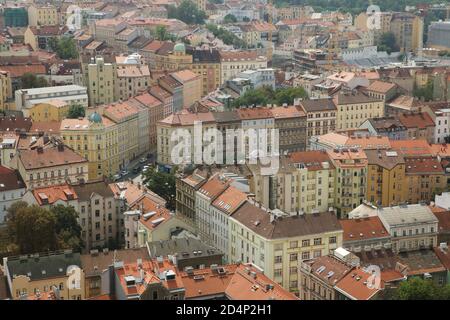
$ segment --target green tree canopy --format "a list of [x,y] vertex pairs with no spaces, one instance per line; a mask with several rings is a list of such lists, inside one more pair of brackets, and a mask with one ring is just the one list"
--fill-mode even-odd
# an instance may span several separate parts
[[209,31],[212,32],[215,37],[220,39],[227,45],[232,45],[236,48],[245,48],[246,46],[245,42],[241,39],[231,32],[223,28],[221,28],[213,24],[209,24],[206,26]]
[[152,29],[151,33],[153,37],[157,40],[162,41],[168,40],[175,41],[176,39],[176,37],[170,33],[168,31],[165,25],[159,25],[154,29]]
[[396,42],[395,35],[391,32],[386,32],[388,33],[383,33],[380,38],[380,41],[378,45],[378,51],[385,51],[389,53],[394,52],[398,52],[400,49]]
[[175,209],[175,201],[176,189],[175,184],[176,180],[175,175],[175,169],[168,173],[167,172],[157,171],[154,167],[150,167],[144,175],[143,182],[148,188],[166,200],[168,209],[173,210]]
[[55,232],[58,236],[59,248],[71,248],[77,251],[81,250],[82,246],[81,237],[81,227],[77,220],[78,214],[72,206],[67,207],[62,205],[53,206],[50,211],[53,213],[56,218]]
[[418,88],[416,87],[414,88],[413,93],[414,97],[421,98],[425,100],[425,101],[429,101],[433,100],[433,95],[434,87],[433,82],[432,80],[428,80],[426,85],[422,88]]
[[282,105],[285,103],[289,105],[293,104],[295,98],[307,98],[308,96],[306,92],[303,88],[299,87],[295,88],[282,88],[275,90],[269,87],[262,87],[260,88],[246,91],[243,95],[238,98],[239,99],[234,100],[232,106],[235,107],[245,106],[258,105],[264,106],[268,104],[273,104]]
[[19,254],[25,254],[69,248],[77,250],[81,249],[82,243],[80,238],[81,228],[76,220],[77,215],[73,207],[65,207],[61,205],[54,207],[49,210],[35,205],[29,206],[23,200],[15,203],[8,209],[7,218],[7,225],[8,233]]
[[171,18],[178,19],[188,24],[204,24],[204,20],[206,19],[206,13],[203,11],[198,9],[197,5],[192,2],[193,1],[187,0],[183,0],[178,7],[172,6],[168,6],[168,17]]
[[84,117],[85,115],[85,109],[82,105],[78,104],[72,104],[69,108],[67,116],[67,118],[72,119],[76,119],[80,117]]
[[36,88],[45,87],[49,86],[49,85],[46,79],[42,77],[37,77],[35,74],[31,73],[24,73],[21,78],[21,86],[23,89]]
[[223,22],[223,23],[227,24],[228,23],[233,23],[237,22],[237,17],[232,14],[228,14],[224,17]]
[[436,285],[433,281],[429,280],[425,280],[417,277],[413,277],[401,283],[394,295],[395,300],[450,300],[450,284],[443,287]]
[[73,38],[69,37],[62,37],[58,40],[57,41],[56,46],[56,50],[55,50],[59,58],[67,60],[72,59],[74,59],[78,57],[78,53],[75,41]]

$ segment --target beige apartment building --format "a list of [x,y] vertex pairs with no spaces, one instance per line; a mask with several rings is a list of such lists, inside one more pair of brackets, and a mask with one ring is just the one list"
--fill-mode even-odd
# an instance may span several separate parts
[[326,151],[336,169],[335,188],[335,207],[337,208],[341,218],[346,217],[348,213],[354,209],[362,203],[366,196],[367,178],[367,168],[368,162],[366,154],[362,149],[354,148],[344,148]]
[[144,92],[151,84],[151,80],[149,67],[147,65],[139,64],[122,64],[117,66],[117,76],[115,86],[115,91],[117,100],[126,100],[139,94]]
[[116,124],[107,118],[101,116],[97,113],[92,113],[89,117],[81,119],[65,119],[61,121],[60,134],[65,144],[72,148],[76,153],[88,160],[88,176],[90,180],[105,177],[111,177],[119,171],[119,161],[118,156],[119,152],[118,133]]
[[17,300],[27,298],[31,296],[38,298],[43,298],[53,294],[58,293],[61,300],[82,300],[86,297],[84,288],[85,280],[84,272],[80,267],[81,265],[80,254],[69,250],[62,251],[3,258],[3,264],[5,268],[5,273],[12,299]]
[[43,6],[35,4],[32,4],[28,9],[28,20],[29,26],[52,26],[59,25],[59,20],[57,7],[48,4]]
[[190,70],[184,70],[176,72],[170,74],[173,78],[183,85],[183,107],[189,107],[193,104],[201,99],[202,95],[202,77]]
[[88,65],[88,82],[87,84],[89,92],[89,105],[94,106],[104,104],[109,104],[114,102],[117,94],[114,89],[115,89],[115,75],[116,77],[115,66],[111,63],[105,63],[104,57],[94,57]]
[[256,50],[250,51],[221,51],[220,53],[221,85],[228,80],[233,78],[239,73],[246,70],[250,70],[263,69],[267,68],[267,57],[263,56],[258,56]]
[[306,115],[306,142],[309,147],[311,137],[316,136],[323,135],[336,129],[336,113],[337,109],[332,99],[324,98],[326,99],[319,99],[303,100],[299,102],[299,107]]
[[356,129],[366,120],[370,118],[378,118],[384,116],[384,101],[380,99],[368,96],[362,93],[344,93],[342,94],[337,94],[334,98],[334,102],[337,108],[336,127],[337,130],[343,130]]
[[253,173],[251,188],[251,192],[255,194],[255,200],[259,202],[264,206],[270,209],[278,209],[292,214],[303,213],[310,214],[318,212],[325,212],[334,206],[335,196],[334,192],[335,180],[335,168],[327,154],[322,151],[305,151],[303,152],[293,152],[287,157],[281,158],[280,166],[281,168],[275,176],[260,175],[258,166],[249,166]]
[[24,180],[27,188],[32,189],[36,187],[58,185],[68,182],[73,183],[78,183],[84,181],[88,181],[88,160],[79,155],[72,149],[60,143],[56,145],[50,145],[43,147],[40,146],[35,149],[19,150],[12,160],[11,163],[19,172]]
[[342,245],[343,232],[336,216],[333,212],[287,216],[283,215],[278,216],[257,204],[247,201],[238,208],[229,219],[229,252],[230,262],[252,263],[262,269],[267,276],[287,290],[298,294],[299,273],[298,268],[302,261],[328,254],[333,250]]
[[[157,144],[157,154],[158,158],[157,161],[159,164],[174,165],[172,157],[172,152],[177,144],[188,136],[190,137],[190,149],[188,150],[189,154],[185,154],[183,150],[179,150],[178,157],[185,157],[185,161],[189,163],[193,163],[195,154],[194,133],[194,122],[201,121],[203,133],[210,128],[216,128],[216,122],[213,114],[209,112],[203,113],[175,113],[157,123],[157,135],[158,139]],[[184,128],[184,135],[179,137],[176,131]]]
[[4,71],[0,70],[0,110],[7,110],[9,105],[8,101],[12,98],[12,88],[11,79],[9,73],[9,72]]

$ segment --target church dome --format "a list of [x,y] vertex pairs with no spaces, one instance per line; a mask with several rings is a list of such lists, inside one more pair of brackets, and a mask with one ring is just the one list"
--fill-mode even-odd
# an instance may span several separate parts
[[92,113],[89,117],[89,121],[92,122],[97,123],[101,123],[102,121],[102,117],[96,112]]

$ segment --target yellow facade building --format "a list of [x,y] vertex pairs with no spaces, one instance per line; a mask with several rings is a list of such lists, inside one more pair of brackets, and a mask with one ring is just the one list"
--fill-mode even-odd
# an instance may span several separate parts
[[35,254],[16,257],[8,257],[3,259],[3,261],[11,295],[14,300],[25,299],[31,298],[32,299],[43,299],[52,292],[62,300],[81,300],[85,299],[85,276],[81,266],[80,253],[73,253],[70,251],[65,251]]
[[335,198],[335,206],[340,214],[341,218],[347,216],[347,214],[361,204],[365,200],[367,183],[367,157],[362,149],[352,148],[345,148],[341,149],[328,150],[327,152],[332,162],[336,169]]
[[344,93],[336,95],[333,99],[337,109],[336,124],[336,130],[346,130],[358,128],[366,119],[384,117],[384,102],[383,100],[368,96],[362,93]]
[[34,105],[29,108],[28,113],[32,120],[37,122],[46,121],[60,121],[66,117],[68,113],[70,106],[66,101],[60,100],[53,100],[43,103],[39,103]]
[[100,114],[94,112],[88,118],[80,119],[64,119],[61,123],[60,132],[65,144],[71,147],[78,154],[88,160],[88,174],[89,180],[112,176],[119,171],[119,140],[118,128],[115,123],[105,117],[100,116]]
[[405,174],[405,159],[395,151],[385,150],[364,150],[368,160],[367,186],[366,199],[375,205],[386,207],[393,205],[397,205],[406,202],[408,198],[407,180]]
[[28,14],[29,26],[52,26],[59,25],[59,21],[58,12],[56,7],[52,5],[39,6],[39,5],[32,4],[28,9]]
[[96,57],[94,60],[94,57],[89,65],[88,63],[88,76],[87,83],[89,94],[89,105],[92,106],[103,104],[109,104],[115,101],[115,95],[116,95],[114,91],[115,87],[115,66],[111,63],[105,63],[104,58],[102,57]]
[[237,209],[229,219],[229,262],[234,263],[238,261],[242,263],[252,263],[262,269],[267,276],[291,292],[298,293],[299,274],[298,269],[299,264],[304,260],[329,254],[333,250],[342,245],[343,237],[343,232],[335,214],[331,212],[290,216],[276,216],[257,204],[247,201]]

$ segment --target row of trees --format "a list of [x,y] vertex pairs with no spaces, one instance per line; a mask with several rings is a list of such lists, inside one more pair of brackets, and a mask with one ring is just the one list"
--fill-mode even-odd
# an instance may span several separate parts
[[289,105],[293,104],[295,98],[307,98],[308,96],[306,92],[302,87],[292,88],[282,88],[274,90],[270,87],[262,87],[257,89],[249,90],[243,95],[233,101],[232,107],[248,106],[255,105],[262,105],[273,104],[282,105],[285,103]]
[[41,77],[37,77],[35,74],[31,73],[24,73],[21,77],[21,86],[23,89],[38,88],[50,86],[48,82],[45,78]]
[[413,278],[409,278],[408,280],[401,283],[398,288],[393,291],[390,295],[385,297],[386,299],[395,300],[450,300],[450,283],[444,286],[440,286],[436,285],[433,281],[429,280],[425,280],[421,278],[415,277]]
[[245,48],[246,46],[245,42],[241,39],[231,32],[223,28],[219,28],[217,25],[209,24],[206,27],[215,37],[220,39],[227,45],[232,45],[236,48]]
[[30,206],[25,202],[19,201],[11,205],[7,212],[7,229],[11,242],[8,250],[17,254],[26,254],[63,249],[73,249],[78,251],[82,249],[81,232],[81,228],[77,221],[78,214],[73,207],[66,207],[62,205],[58,205],[47,209],[34,205]]

